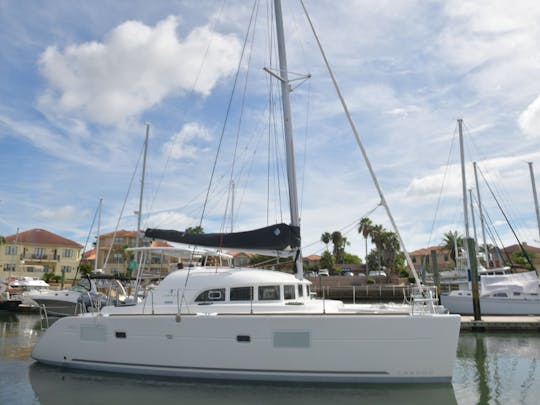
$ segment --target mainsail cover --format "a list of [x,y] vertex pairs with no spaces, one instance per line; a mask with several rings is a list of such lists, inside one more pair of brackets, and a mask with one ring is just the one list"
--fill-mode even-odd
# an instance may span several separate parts
[[192,245],[220,248],[248,249],[261,250],[279,250],[292,249],[300,247],[300,231],[299,227],[281,223],[250,231],[230,233],[206,233],[198,234],[172,230],[154,229],[150,228],[145,231],[145,237]]

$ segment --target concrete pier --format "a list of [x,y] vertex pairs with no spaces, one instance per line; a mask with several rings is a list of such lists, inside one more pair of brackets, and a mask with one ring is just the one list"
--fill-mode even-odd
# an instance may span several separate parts
[[473,316],[461,316],[461,331],[512,331],[516,332],[521,331],[540,331],[540,316],[482,316],[482,321],[475,321]]

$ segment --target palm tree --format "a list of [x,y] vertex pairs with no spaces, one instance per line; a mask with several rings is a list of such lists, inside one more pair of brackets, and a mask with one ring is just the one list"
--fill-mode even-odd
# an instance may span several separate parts
[[331,240],[331,234],[328,232],[324,232],[321,236],[321,241],[326,245],[326,249],[328,252],[328,245]]
[[445,233],[441,246],[449,252],[450,257],[454,262],[455,265],[457,265],[456,259],[457,255],[456,247],[463,247],[463,237],[457,233],[459,231],[450,231]]
[[359,223],[358,232],[362,234],[362,235],[365,239],[365,257],[367,258],[368,251],[367,240],[368,237],[371,236],[373,225],[372,221],[368,218],[366,217],[362,217]]
[[346,240],[339,231],[335,231],[331,234],[331,238],[333,245],[333,253],[336,263],[342,263],[342,254],[344,251],[344,247],[346,243]]

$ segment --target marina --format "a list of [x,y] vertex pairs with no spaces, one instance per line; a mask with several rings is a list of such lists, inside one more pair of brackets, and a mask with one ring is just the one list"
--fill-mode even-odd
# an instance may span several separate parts
[[444,384],[396,384],[384,385],[354,384],[337,386],[327,383],[306,384],[268,383],[244,383],[228,381],[214,382],[175,378],[141,377],[83,371],[73,371],[63,368],[40,365],[29,358],[32,348],[42,334],[39,316],[0,311],[0,403],[13,404],[90,404],[120,401],[134,403],[149,401],[156,403],[211,403],[217,401],[224,404],[273,404],[279,402],[305,404],[326,404],[330,402],[338,404],[362,403],[379,404],[397,403],[404,404],[460,404],[483,403],[534,404],[540,389],[540,371],[537,366],[540,356],[540,335],[536,332],[489,332],[477,333],[462,331],[459,338],[456,364],[454,368],[452,382]]

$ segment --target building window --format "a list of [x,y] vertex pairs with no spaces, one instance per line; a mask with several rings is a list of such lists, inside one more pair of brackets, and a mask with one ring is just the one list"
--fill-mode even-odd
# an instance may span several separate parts
[[415,256],[412,257],[412,262],[415,263],[417,262],[415,261],[417,261]]
[[113,263],[120,264],[118,263],[123,263],[123,254],[119,253],[115,253],[113,256]]
[[43,258],[45,255],[45,249],[43,248],[35,248],[34,250],[34,254],[35,258]]
[[72,270],[72,266],[61,266],[61,271],[64,273],[70,273]]
[[6,247],[5,254],[8,255],[16,255],[17,253],[17,246],[7,245]]
[[124,243],[124,238],[122,237],[115,237],[114,239],[114,243],[119,243],[117,244]]
[[151,258],[151,264],[160,264],[161,262],[161,256],[157,255],[152,255]]
[[16,267],[15,264],[4,264],[3,269],[5,272],[16,271]]
[[448,255],[444,255],[444,261],[447,262],[449,261],[449,256]]
[[63,252],[62,256],[66,258],[72,258],[73,256],[73,250],[71,249],[64,249]]

